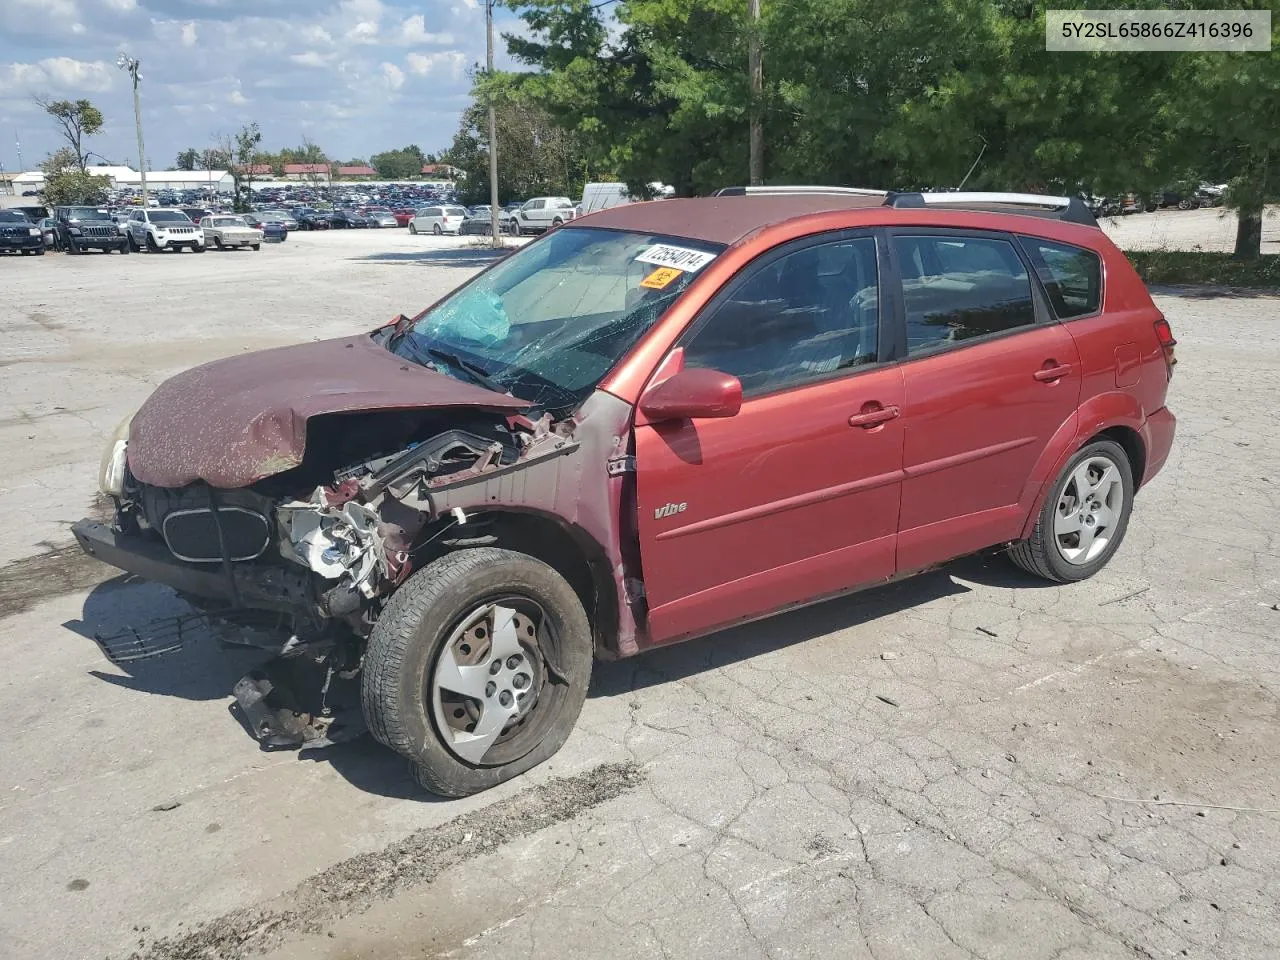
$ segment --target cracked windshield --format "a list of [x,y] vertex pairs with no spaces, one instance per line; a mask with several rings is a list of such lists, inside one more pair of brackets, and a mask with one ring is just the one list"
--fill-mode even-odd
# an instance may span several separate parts
[[634,232],[581,228],[558,230],[505,260],[435,307],[390,345],[395,354],[435,369],[550,408],[573,407],[585,397],[624,353],[658,319],[723,247]]

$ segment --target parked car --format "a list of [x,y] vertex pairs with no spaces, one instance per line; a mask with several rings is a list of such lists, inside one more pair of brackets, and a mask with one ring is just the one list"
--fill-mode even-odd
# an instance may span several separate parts
[[[1167,462],[1176,426],[1165,400],[1176,365],[1172,330],[1125,256],[1104,234],[1081,200],[993,194],[881,194],[740,188],[714,197],[621,206],[569,223],[498,261],[427,310],[364,334],[229,357],[171,377],[109,438],[99,485],[116,506],[115,521],[81,520],[72,529],[83,550],[100,560],[193,597],[214,623],[262,613],[243,641],[286,655],[236,684],[235,695],[255,736],[270,746],[324,745],[368,730],[407,759],[420,783],[440,795],[465,796],[511,778],[553,756],[569,735],[587,692],[594,657],[621,658],[907,575],[985,548],[1002,548],[1024,572],[1057,584],[1087,579],[1120,549],[1137,493]],[[98,643],[117,662],[174,650],[139,623]],[[337,704],[343,683],[358,685],[363,711],[320,714],[318,696]],[[315,673],[285,673],[304,660]]]
[[410,208],[398,208],[392,211],[397,223],[398,227],[407,227],[414,215],[414,210]]
[[370,227],[368,219],[362,215],[352,210],[340,209],[334,211],[330,217],[331,227],[335,229],[361,229]]
[[57,221],[51,217],[47,217],[41,219],[37,224],[41,230],[45,250],[56,250],[58,233],[57,228]]
[[410,234],[429,233],[439,235],[448,233],[457,234],[466,218],[466,209],[460,206],[446,205],[426,206],[418,210],[409,224]]
[[24,256],[30,254],[43,255],[45,251],[43,233],[40,227],[23,212],[11,209],[0,209],[0,253],[10,253],[19,252]]
[[288,236],[288,231],[284,223],[278,220],[264,220],[255,214],[243,214],[243,218],[247,225],[262,232],[264,242],[284,242]]
[[248,247],[256,251],[259,250],[264,239],[264,230],[250,226],[243,216],[215,214],[206,217],[202,225],[205,232],[207,242],[213,245],[218,250]]
[[72,254],[79,254],[91,249],[98,249],[104,252],[117,251],[123,255],[130,252],[128,235],[122,235],[118,225],[107,209],[89,206],[60,206],[55,208],[53,217],[57,231],[56,248]]
[[293,212],[298,224],[298,228],[305,231],[326,230],[331,229],[330,214],[325,212],[309,208],[299,208]]
[[[464,220],[458,232],[465,235],[492,235],[492,224],[488,207],[473,208],[473,215]],[[499,232],[503,234],[515,235],[519,232],[515,219],[503,210],[500,214]]]
[[536,197],[525,202],[514,214],[520,233],[540,233],[574,219],[577,211],[577,203],[566,197]]
[[369,207],[361,212],[374,228],[396,227],[400,226],[395,214],[387,207]]
[[262,211],[257,214],[260,219],[265,222],[277,222],[283,224],[287,231],[297,230],[299,226],[298,220],[291,214],[285,211],[277,210]]
[[180,210],[170,208],[134,209],[128,222],[129,233],[127,240],[130,249],[137,251],[144,249],[153,254],[167,250],[179,252],[186,247],[197,253],[203,253],[206,249],[203,231]]

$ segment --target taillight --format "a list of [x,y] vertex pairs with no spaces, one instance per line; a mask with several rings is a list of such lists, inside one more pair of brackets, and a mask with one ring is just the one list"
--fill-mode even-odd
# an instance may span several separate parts
[[1174,367],[1176,363],[1175,349],[1177,342],[1173,335],[1170,325],[1163,316],[1155,321],[1154,326],[1158,341],[1162,349],[1167,370],[1167,375],[1171,379]]

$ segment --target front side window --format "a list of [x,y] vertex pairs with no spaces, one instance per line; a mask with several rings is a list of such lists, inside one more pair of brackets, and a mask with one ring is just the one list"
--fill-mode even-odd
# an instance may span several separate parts
[[559,230],[507,257],[415,320],[405,333],[386,344],[396,354],[463,380],[470,380],[549,409],[570,409],[582,401],[608,372],[679,297],[693,279],[724,247],[643,233],[587,228]]
[[967,340],[1035,324],[1036,319],[1030,278],[1012,243],[1000,238],[945,236],[896,236],[892,240],[897,258],[906,312],[908,354],[913,355],[944,349]]
[[530,211],[543,209],[546,201],[539,199],[528,201],[525,205],[525,209]]
[[879,299],[876,246],[872,237],[860,237],[804,247],[766,264],[746,276],[698,329],[685,348],[685,366],[710,368],[739,377],[745,394],[763,394],[876,362],[878,351]]
[[1101,307],[1102,270],[1100,257],[1092,251],[1071,245],[1023,236],[1020,241],[1035,263],[1055,313],[1062,320],[1096,313]]

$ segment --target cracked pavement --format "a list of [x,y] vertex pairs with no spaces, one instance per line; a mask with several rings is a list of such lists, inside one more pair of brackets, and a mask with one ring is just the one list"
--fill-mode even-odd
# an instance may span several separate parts
[[[89,625],[175,612],[177,602],[162,587],[114,581],[89,589],[75,576],[0,620],[9,665],[0,688],[9,734],[0,762],[0,938],[12,958],[194,956],[161,941],[228,913],[269,903],[287,912],[295,892],[349,858],[392,858],[414,831],[450,831],[481,847],[422,878],[249,946],[275,960],[439,957],[868,958],[872,960],[1095,960],[1166,957],[1260,960],[1280,955],[1280,485],[1278,297],[1156,291],[1180,343],[1169,403],[1180,418],[1178,437],[1166,468],[1139,496],[1123,547],[1105,571],[1081,585],[1042,586],[997,556],[968,557],[934,573],[618,663],[598,665],[579,726],[560,755],[525,777],[463,802],[424,800],[395,758],[366,740],[310,756],[261,753],[227,713],[230,685],[248,665],[201,644],[126,673],[108,665],[81,632]],[[10,265],[16,292],[0,310],[0,435],[9,463],[0,491],[10,522],[0,534],[0,564],[39,553],[90,507],[101,438],[164,374],[251,345],[359,330],[434,298],[475,269],[465,243],[362,231],[294,238],[260,257],[52,258]],[[609,796],[528,826],[529,791],[628,761],[644,774]],[[388,248],[402,259],[360,259]]]

